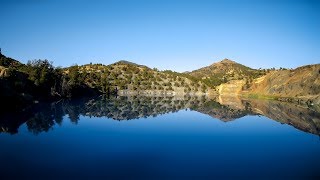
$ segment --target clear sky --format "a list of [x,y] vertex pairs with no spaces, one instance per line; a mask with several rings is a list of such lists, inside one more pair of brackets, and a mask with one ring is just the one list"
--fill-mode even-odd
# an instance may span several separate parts
[[121,60],[127,60],[163,70],[169,69],[181,72],[189,71],[212,64],[224,58],[228,58],[248,66],[255,68],[287,67],[294,68],[302,65],[320,63],[320,1],[314,0],[251,1],[231,0],[196,0],[192,1],[184,0],[107,0],[101,1],[51,0],[0,0],[0,46],[4,55],[26,62],[33,59],[49,59],[56,66],[68,66],[74,64],[100,63],[108,64]]

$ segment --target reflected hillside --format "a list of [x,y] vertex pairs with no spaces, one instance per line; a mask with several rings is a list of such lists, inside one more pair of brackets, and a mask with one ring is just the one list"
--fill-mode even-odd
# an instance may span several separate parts
[[250,104],[253,108],[252,110],[255,112],[282,123],[288,124],[298,129],[315,134],[316,134],[320,135],[320,113],[309,109],[307,108],[298,106],[298,105],[287,103],[275,101],[265,101],[251,100],[245,102]]
[[[159,97],[151,96],[124,96],[112,97],[102,96],[95,99],[76,101],[63,101],[55,105],[56,109],[58,107],[66,114],[72,114],[72,117],[77,117],[80,115],[98,117],[107,117],[116,120],[129,120],[142,118],[153,117],[168,113],[174,113],[184,109],[188,109],[202,113],[226,122],[240,118],[248,114],[252,114],[252,112],[247,110],[238,110],[209,99],[204,96],[201,97],[197,96],[157,96]],[[72,118],[74,122],[76,118]]]
[[[102,96],[96,99],[92,99],[85,101],[64,101],[61,103],[57,104],[60,109],[67,114],[71,113],[75,116],[83,115],[86,116],[103,117],[107,117],[116,120],[129,120],[133,119],[146,118],[151,116],[155,117],[158,115],[169,113],[173,113],[183,109],[190,108],[194,108],[198,106],[201,106],[209,100],[203,97],[176,97],[170,96],[166,97],[158,96],[160,97],[148,96],[124,96],[112,97]],[[72,111],[76,106],[77,111]]]
[[181,96],[177,97],[173,96],[160,96],[156,97],[152,96],[101,96],[93,98],[85,98],[74,100],[63,100],[49,104],[41,104],[21,113],[0,116],[0,132],[4,132],[14,134],[18,132],[18,128],[23,124],[26,123],[28,130],[34,134],[38,134],[42,132],[47,132],[53,129],[57,125],[62,125],[63,120],[68,119],[74,124],[77,124],[81,116],[96,117],[106,117],[111,119],[120,121],[151,117],[155,117],[162,114],[173,113],[184,109],[188,109],[202,113],[225,122],[231,121],[249,115],[262,115],[282,123],[288,124],[303,131],[315,134],[320,135],[320,113],[292,104],[275,101],[269,101],[241,99],[234,97],[220,97],[215,101],[203,97],[193,96]]
[[320,135],[320,112],[303,107],[296,104],[270,100],[246,99],[239,99],[239,97],[222,97],[220,96],[217,101],[221,104],[239,111],[247,112],[251,114],[259,114],[284,124],[290,125],[300,130],[314,134]]
[[215,101],[211,101],[204,102],[203,105],[192,108],[191,109],[199,112],[203,114],[206,114],[212,117],[220,120],[225,122],[232,121],[245,116],[249,114],[252,114],[252,112],[247,110],[248,109],[235,109],[230,107],[226,105],[223,105]]
[[120,121],[121,120],[129,120],[150,117],[155,117],[158,115],[169,113],[173,113],[186,108],[194,109],[198,106],[203,106],[203,104],[209,101],[207,98],[195,96],[193,97],[190,96],[186,97],[183,96],[179,97],[166,96],[166,97],[161,96],[157,97],[151,96],[99,96],[101,97],[89,98],[85,98],[74,100],[63,100],[49,104],[41,104],[36,107],[30,108],[29,111],[14,114],[0,115],[0,132],[6,132],[12,134],[18,133],[18,128],[25,122],[29,131],[35,134],[42,132],[46,132],[52,129],[54,125],[61,125],[65,115],[73,124],[77,124],[80,119],[80,116],[99,117],[105,117]]

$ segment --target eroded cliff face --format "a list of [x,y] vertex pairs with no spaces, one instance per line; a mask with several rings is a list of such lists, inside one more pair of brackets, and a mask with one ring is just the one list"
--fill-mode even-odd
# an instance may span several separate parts
[[0,78],[4,77],[8,77],[9,76],[8,73],[8,68],[6,68],[2,66],[0,66]]
[[300,67],[296,69],[292,70],[280,70],[272,71],[265,75],[259,78],[254,79],[251,83],[246,80],[234,80],[227,83],[221,85],[217,87],[217,91],[218,91],[220,95],[238,96],[241,95],[258,95],[278,98],[280,100],[284,100],[293,101],[311,104],[320,104],[320,64],[315,65],[311,65]]
[[233,80],[226,83],[222,84],[217,87],[217,91],[219,92],[219,95],[232,96],[236,96],[242,93],[243,85],[244,87],[245,81],[243,80]]
[[277,96],[282,97],[297,97],[314,98],[320,95],[320,64],[316,65],[311,65],[300,67],[296,69],[292,70],[287,70],[273,71],[261,78],[255,79],[251,85],[250,92],[253,93]]

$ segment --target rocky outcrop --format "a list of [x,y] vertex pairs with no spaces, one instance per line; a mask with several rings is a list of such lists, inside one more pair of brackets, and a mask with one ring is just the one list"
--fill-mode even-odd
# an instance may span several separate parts
[[300,67],[296,69],[292,70],[276,70],[270,72],[264,76],[257,78],[250,82],[246,79],[242,80],[234,80],[227,83],[222,84],[217,87],[217,91],[220,95],[229,96],[243,96],[241,95],[256,97],[265,97],[277,99],[283,101],[294,102],[300,104],[304,104],[308,106],[311,106],[316,104],[320,104],[320,64],[315,65],[311,65]]
[[307,98],[311,98],[315,99],[315,97],[320,95],[320,64],[316,65],[311,65],[300,67],[296,69],[292,70],[283,70],[273,71],[269,73],[265,76],[261,78],[255,79],[251,85],[250,93],[254,93],[282,97],[294,97]]
[[241,94],[242,90],[243,87],[245,83],[244,80],[234,80],[232,81],[231,81],[227,83],[222,84],[217,87],[217,91],[219,92],[219,95],[236,96],[240,94]]
[[0,66],[0,78],[4,77],[8,77],[9,76],[8,72],[8,68],[6,68],[2,66]]

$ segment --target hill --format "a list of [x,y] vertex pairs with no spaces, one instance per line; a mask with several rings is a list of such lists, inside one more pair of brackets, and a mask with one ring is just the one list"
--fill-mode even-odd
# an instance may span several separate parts
[[201,78],[206,84],[210,84],[212,86],[216,86],[229,81],[233,80],[248,79],[252,80],[253,79],[261,76],[265,74],[265,70],[259,70],[253,69],[228,59],[225,59],[219,62],[215,63],[212,64],[212,65],[195,70],[189,73],[188,74],[197,78]]
[[249,93],[254,94],[259,94],[269,96],[274,96],[279,98],[283,98],[290,97],[292,101],[294,99],[298,99],[306,101],[314,99],[316,104],[320,104],[320,63],[315,65],[309,65],[300,67],[295,69],[289,70],[284,69],[284,70],[273,71],[262,77],[254,80],[251,84],[249,90],[248,88]]
[[8,68],[8,67],[12,67],[13,69],[13,67],[17,68],[23,66],[23,64],[16,60],[11,58],[7,57],[0,53],[0,66]]
[[79,66],[74,66],[63,68],[56,68],[47,60],[34,60],[24,64],[14,59],[5,56],[1,54],[0,59],[0,98],[5,102],[10,102],[10,106],[6,106],[5,111],[14,108],[21,109],[22,106],[33,102],[57,100],[63,98],[69,98],[100,94],[126,94],[133,95],[137,94],[160,95],[207,95],[210,89],[205,83],[198,79],[188,75],[171,71],[161,71],[127,61],[122,60],[109,65],[97,64],[90,64]]
[[155,69],[152,69],[146,66],[140,65],[126,61],[120,61],[109,65],[97,64],[90,64],[79,66],[75,66],[64,69],[64,73],[72,77],[77,75],[77,81],[84,82],[87,86],[98,89],[102,93],[134,94],[150,94],[175,95],[179,94],[182,95],[187,94],[191,95],[202,94],[204,95],[208,92],[209,88],[205,83],[195,78],[189,77],[187,75],[171,71],[159,71]]
[[6,108],[18,107],[22,104],[29,104],[33,102],[57,100],[63,98],[70,98],[101,94],[134,95],[166,95],[170,96],[177,95],[226,95],[254,97],[266,97],[274,99],[303,103],[309,106],[313,104],[320,104],[320,64],[300,67],[296,69],[287,70],[282,68],[279,70],[259,70],[248,67],[227,59],[221,61],[200,69],[191,72],[181,73],[175,72],[170,70],[160,71],[155,68],[152,69],[146,66],[123,60],[114,63],[109,65],[95,64],[77,65],[64,68],[56,68],[47,60],[34,60],[24,64],[16,60],[0,54],[0,98],[5,102],[11,102],[11,106],[6,106]]
[[280,100],[285,101],[295,102],[309,105],[316,104],[320,104],[320,63],[315,65],[309,65],[300,67],[293,69],[288,70],[286,69],[274,70],[261,77],[257,78],[250,82],[245,80],[234,80],[227,83],[222,84],[216,88],[220,95],[242,95],[255,98],[268,98]]
[[133,62],[125,60],[122,60],[118,61],[110,65],[131,65],[139,67],[144,67],[148,68],[148,67],[143,65],[137,64]]

